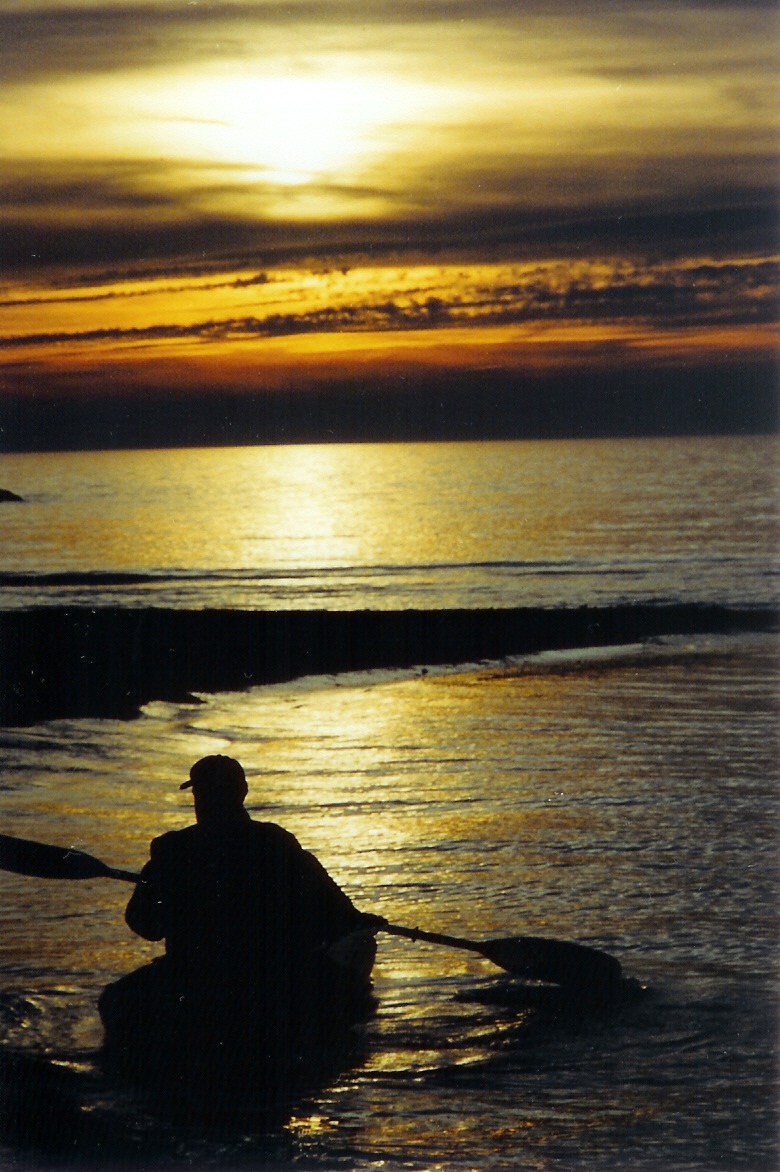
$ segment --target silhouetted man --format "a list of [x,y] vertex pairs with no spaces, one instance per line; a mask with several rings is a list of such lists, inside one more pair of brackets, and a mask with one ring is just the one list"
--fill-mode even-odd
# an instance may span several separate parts
[[361,914],[312,854],[302,849],[295,837],[276,824],[254,822],[243,806],[247,785],[243,768],[236,759],[221,755],[204,757],[191,768],[190,779],[179,788],[192,788],[197,824],[180,831],[171,831],[152,841],[150,860],[145,866],[125,914],[131,930],[149,940],[165,939],[167,959],[176,978],[186,984],[228,980],[273,988],[322,963],[335,941],[362,928],[377,927],[378,918]]
[[175,1049],[213,1050],[226,1045],[248,1061],[260,1046],[267,1055],[301,1039],[324,1036],[338,1018],[354,1017],[367,1004],[375,945],[373,934],[382,919],[359,912],[313,855],[303,849],[293,835],[273,823],[254,822],[243,807],[247,786],[243,767],[233,758],[219,755],[205,757],[194,765],[181,789],[192,787],[197,824],[156,837],[125,914],[129,927],[147,940],[165,940],[166,956],[106,988],[100,1002],[108,1048],[130,1052],[136,1036],[176,1028]]

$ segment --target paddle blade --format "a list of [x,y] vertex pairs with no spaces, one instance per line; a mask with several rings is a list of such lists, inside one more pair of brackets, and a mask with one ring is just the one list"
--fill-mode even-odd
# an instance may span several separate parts
[[0,869],[40,878],[67,879],[87,879],[101,877],[118,877],[112,869],[96,858],[82,851],[45,844],[0,834]]
[[514,937],[481,942],[479,946],[482,955],[498,966],[515,975],[527,979],[554,983],[569,988],[605,987],[616,984],[621,978],[621,965],[617,959],[597,949],[584,945],[540,937]]

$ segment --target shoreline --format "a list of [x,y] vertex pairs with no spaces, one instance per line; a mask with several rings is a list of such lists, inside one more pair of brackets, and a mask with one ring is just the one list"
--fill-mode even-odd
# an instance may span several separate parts
[[62,718],[135,718],[143,705],[153,700],[194,701],[193,692],[239,691],[259,684],[286,682],[300,677],[374,669],[465,663],[533,652],[625,644],[663,635],[773,631],[778,628],[778,612],[772,608],[735,608],[704,604],[631,604],[610,607],[379,611],[241,611],[96,608],[46,608],[0,612],[0,726],[19,727]]

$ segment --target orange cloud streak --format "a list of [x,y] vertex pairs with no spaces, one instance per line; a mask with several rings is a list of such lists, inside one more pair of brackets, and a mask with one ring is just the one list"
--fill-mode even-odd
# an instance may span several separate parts
[[310,334],[205,344],[189,339],[165,343],[162,347],[123,343],[90,344],[58,354],[55,347],[45,354],[19,351],[0,379],[0,388],[7,391],[32,386],[40,390],[64,388],[110,392],[115,389],[166,387],[172,390],[303,388],[323,382],[387,380],[423,370],[478,370],[499,369],[546,374],[573,368],[597,369],[712,361],[728,362],[770,357],[778,352],[778,329],[772,326],[692,327],[664,331],[639,325],[592,324],[564,321],[495,327],[437,329],[391,333]]

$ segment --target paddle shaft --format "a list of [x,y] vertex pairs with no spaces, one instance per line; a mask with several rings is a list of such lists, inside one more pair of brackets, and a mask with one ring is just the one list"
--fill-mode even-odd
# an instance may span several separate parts
[[139,873],[133,872],[111,867],[107,867],[104,877],[113,878],[133,883],[137,883],[140,877]]
[[415,942],[419,940],[426,942],[470,951],[481,952],[482,948],[479,942],[467,939],[422,930],[418,928],[410,928],[394,924],[387,923],[382,925],[381,930],[390,934],[406,938]]

